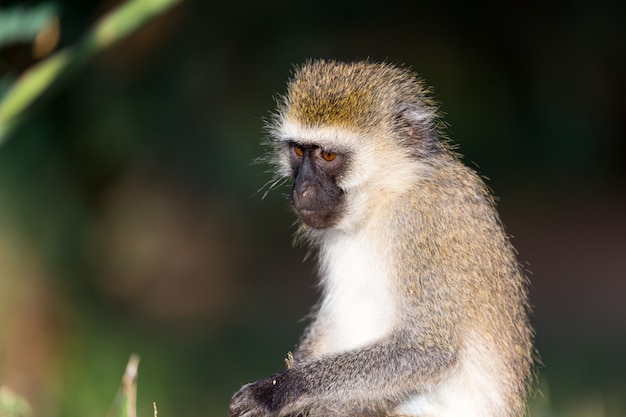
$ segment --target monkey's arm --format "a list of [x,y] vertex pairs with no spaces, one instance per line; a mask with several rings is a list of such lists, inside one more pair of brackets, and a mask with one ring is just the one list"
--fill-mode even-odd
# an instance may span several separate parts
[[347,415],[350,410],[363,410],[381,408],[391,402],[397,402],[435,381],[456,360],[456,351],[451,344],[442,343],[438,346],[432,345],[416,345],[413,341],[415,337],[404,334],[397,334],[363,348],[297,362],[283,372],[270,377],[244,386],[231,400],[229,415],[233,417],[256,417],[283,416],[313,409],[324,404],[324,416]]

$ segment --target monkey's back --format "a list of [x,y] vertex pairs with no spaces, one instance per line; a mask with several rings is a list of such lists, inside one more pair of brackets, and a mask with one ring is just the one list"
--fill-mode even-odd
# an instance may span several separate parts
[[442,381],[440,395],[467,409],[463,415],[473,415],[470,409],[483,410],[489,402],[496,416],[516,416],[522,412],[526,398],[532,359],[532,331],[528,321],[527,280],[518,263],[515,252],[504,230],[487,187],[474,171],[462,165],[453,154],[444,151],[443,155],[437,156],[423,174],[404,195],[395,215],[389,216],[388,232],[398,235],[388,240],[402,246],[397,252],[403,254],[395,265],[401,280],[397,288],[411,288],[404,296],[405,315],[413,317],[413,325],[420,329],[415,335],[430,335],[436,344],[448,343],[452,346],[460,346],[457,355],[457,370],[449,380]]

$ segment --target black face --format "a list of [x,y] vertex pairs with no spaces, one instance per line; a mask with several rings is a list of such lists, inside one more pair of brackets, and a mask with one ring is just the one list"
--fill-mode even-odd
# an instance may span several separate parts
[[292,204],[297,214],[303,222],[313,228],[320,229],[331,227],[337,222],[344,208],[345,198],[343,190],[337,186],[336,179],[344,171],[346,164],[346,155],[324,151],[321,147],[290,143],[289,147],[291,167],[293,171],[294,181],[292,192]]

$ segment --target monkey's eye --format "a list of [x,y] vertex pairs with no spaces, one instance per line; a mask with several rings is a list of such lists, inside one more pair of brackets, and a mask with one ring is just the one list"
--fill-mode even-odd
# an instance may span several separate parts
[[304,151],[303,148],[298,145],[293,145],[293,148],[295,153],[298,157],[302,157],[304,155]]
[[336,154],[332,152],[323,151],[321,154],[323,159],[326,161],[332,161],[336,158]]

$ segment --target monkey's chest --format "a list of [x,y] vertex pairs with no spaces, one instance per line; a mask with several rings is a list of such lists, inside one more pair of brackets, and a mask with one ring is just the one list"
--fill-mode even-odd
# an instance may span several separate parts
[[325,290],[319,313],[326,327],[324,333],[326,339],[323,344],[329,352],[353,349],[369,344],[385,336],[394,328],[395,304],[392,296],[390,280],[386,272],[389,270],[383,257],[373,251],[366,245],[357,243],[344,245],[331,253],[342,255],[334,259],[327,259],[326,274],[323,278]]

